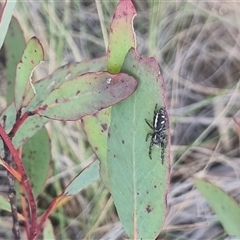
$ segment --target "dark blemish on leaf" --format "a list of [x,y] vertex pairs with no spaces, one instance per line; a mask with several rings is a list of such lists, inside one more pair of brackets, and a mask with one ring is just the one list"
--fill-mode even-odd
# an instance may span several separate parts
[[156,184],[155,186],[154,184],[154,188],[157,188]]
[[117,155],[114,155],[114,159],[116,156]]
[[97,151],[98,151],[98,147],[94,147],[94,150]]
[[58,99],[55,99],[55,103],[58,103]]
[[102,129],[105,131],[107,131],[107,129],[108,125],[106,123],[102,123],[104,124],[101,124]]
[[149,205],[147,205],[146,210],[149,214],[152,210],[153,210],[151,206]]
[[34,51],[37,52],[36,48]]
[[149,191],[146,191],[146,194],[149,194]]
[[80,92],[80,90],[78,90],[75,95],[77,96]]
[[31,62],[34,66],[35,63],[34,60],[31,60]]
[[124,11],[123,14],[125,16],[128,14]]
[[138,193],[137,191],[137,195],[140,195],[139,191]]
[[126,141],[122,140],[122,144],[126,143],[124,142]]
[[110,138],[110,133],[108,131],[108,138]]

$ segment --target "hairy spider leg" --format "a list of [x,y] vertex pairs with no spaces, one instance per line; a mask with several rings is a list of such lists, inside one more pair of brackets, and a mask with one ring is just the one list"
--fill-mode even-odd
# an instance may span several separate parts
[[158,111],[157,112],[157,107],[158,103],[157,105],[156,103],[154,113],[156,115]]
[[154,144],[152,143],[154,142],[150,142],[149,151],[149,157],[152,161],[152,148]]
[[161,144],[160,142],[161,146],[161,153],[162,165],[164,163],[164,159],[165,149],[167,147],[167,143],[166,134],[164,134],[163,137]]
[[152,133],[148,133],[146,136],[146,143],[148,140],[149,136],[150,136],[154,135]]
[[153,126],[149,123],[147,119],[145,119],[146,122],[150,128],[154,130]]

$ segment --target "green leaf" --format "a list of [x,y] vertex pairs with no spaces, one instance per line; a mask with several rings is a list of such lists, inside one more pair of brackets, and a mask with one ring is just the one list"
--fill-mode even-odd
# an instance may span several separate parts
[[33,86],[32,74],[35,67],[42,61],[43,61],[44,55],[43,49],[42,46],[39,41],[36,37],[32,37],[28,42],[23,54],[22,58],[20,62],[17,66],[15,85],[14,96],[16,110],[19,110],[22,106],[26,107],[28,104],[30,100],[26,101],[25,96],[27,92],[31,92],[33,95],[35,92],[35,90]]
[[146,136],[151,130],[144,120],[147,119],[152,121],[156,102],[160,108],[163,104],[162,79],[159,70],[158,64],[154,58],[145,58],[138,57],[133,49],[129,51],[121,71],[129,73],[139,81],[139,86],[135,93],[128,99],[114,106],[111,113],[112,118],[109,131],[108,146],[108,174],[111,192],[121,221],[129,237],[136,239],[154,239],[159,234],[164,222],[167,209],[166,206],[166,197],[168,189],[170,172],[169,151],[165,150],[165,160],[163,165],[161,158],[161,149],[153,145],[152,157],[151,161],[149,157],[149,146],[150,142],[146,142]]
[[[71,63],[63,66],[55,70],[52,74],[41,80],[34,83],[34,87],[36,91],[36,94],[30,103],[26,110],[32,111],[41,104],[52,91],[54,89],[59,87],[62,83],[88,71],[99,71],[105,69],[105,57],[92,60],[86,60],[79,63]],[[13,143],[16,148],[20,147],[46,124],[50,120],[39,115],[35,115],[29,117],[20,128],[17,132],[13,139]],[[1,114],[0,117],[0,121],[3,121],[3,117],[7,116],[5,123],[6,132],[9,132],[12,128],[16,120],[16,111],[15,106],[12,102]],[[3,156],[3,147],[2,140],[0,140],[0,156],[4,157]],[[25,97],[31,99],[33,95],[29,94],[29,95]]]
[[4,4],[1,5],[0,10],[0,44],[0,50],[2,46],[8,29],[12,16],[15,7],[16,1],[17,0],[8,1],[6,0]]
[[218,218],[228,235],[234,235],[239,236],[240,234],[240,209],[239,204],[220,188],[217,186],[205,180],[194,178],[194,182],[196,186],[201,193],[207,201],[215,213],[217,214]]
[[54,89],[56,89],[65,82],[70,81],[74,79],[78,76],[88,72],[103,71],[106,67],[105,68],[106,62],[105,64],[106,58],[102,57],[100,58],[89,60],[85,60],[81,62],[77,63],[70,63],[58,68],[50,75],[45,78],[34,83],[34,87],[36,91],[36,93],[33,97],[31,92],[27,93],[26,99],[32,99],[28,107],[27,106],[27,110],[32,111],[36,109],[50,94]]
[[130,48],[135,47],[136,44],[135,33],[133,29],[133,19],[136,14],[136,11],[131,1],[120,0],[116,8],[110,29],[109,42],[107,57],[107,70],[112,73],[118,73],[120,70],[124,61],[126,55]]
[[52,240],[56,239],[55,237],[54,230],[53,226],[50,220],[51,219],[47,219],[45,225],[44,224],[43,235],[43,240]]
[[12,17],[8,30],[4,44],[5,53],[7,62],[6,63],[6,68],[7,88],[6,99],[8,104],[12,102],[14,98],[14,86],[16,75],[16,71],[17,65],[21,59],[24,50],[26,45],[23,33],[21,28],[16,18]]
[[71,182],[65,189],[63,194],[66,196],[70,196],[76,194],[83,189],[95,181],[99,178],[99,161],[94,161],[81,171]]
[[[134,7],[130,1],[120,1],[117,6],[111,25],[111,29],[109,39],[109,43],[107,57],[107,67],[108,71],[114,73],[118,73],[120,70],[124,60],[127,53],[131,47],[135,47],[135,34],[133,28],[133,19],[136,13],[136,11]],[[100,168],[101,174],[101,178],[105,186],[109,188],[108,172],[107,153],[107,139],[108,129],[111,121],[110,116],[110,108],[102,110],[93,116],[88,116],[84,117],[83,121],[84,123],[83,127],[89,142],[94,152],[98,157],[101,162],[101,166]]]
[[46,99],[42,104],[37,111],[37,113],[43,116],[54,119],[61,120],[76,120],[86,115],[93,114],[100,110],[116,103],[126,98],[132,94],[135,90],[137,86],[137,81],[132,77],[124,73],[113,75],[107,72],[99,72],[97,73],[87,73],[83,75],[79,76],[74,79],[63,84],[58,88],[53,91]]
[[1,195],[0,196],[0,208],[1,210],[5,210],[9,212],[11,212],[11,206],[8,199],[7,199]]
[[109,124],[110,116],[108,108],[100,111],[93,115],[85,116],[85,117],[81,119],[83,129],[90,144],[92,149],[98,158],[101,162],[100,172],[102,181],[103,181],[106,187],[108,187],[109,183],[108,182],[107,161],[107,139]]
[[51,151],[50,140],[46,129],[42,128],[39,132],[32,137],[25,145],[24,143],[23,149],[22,160],[33,189],[33,192],[36,199],[37,197],[42,190],[44,186],[48,176],[49,169],[51,157]]

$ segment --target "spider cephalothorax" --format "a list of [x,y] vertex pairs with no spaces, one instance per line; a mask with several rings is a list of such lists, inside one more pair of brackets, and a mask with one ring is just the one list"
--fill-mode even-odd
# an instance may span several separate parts
[[152,154],[151,156],[153,144],[158,146],[161,147],[161,153],[162,165],[164,161],[164,151],[167,144],[167,136],[165,131],[167,130],[168,126],[168,120],[166,110],[163,108],[159,108],[161,109],[157,110],[157,104],[156,104],[154,112],[153,122],[152,125],[150,124],[148,120],[145,119],[145,120],[148,125],[153,131],[153,133],[148,133],[146,136],[146,141],[148,140],[149,136],[151,136],[151,140],[149,148],[149,156],[151,160],[152,158]]

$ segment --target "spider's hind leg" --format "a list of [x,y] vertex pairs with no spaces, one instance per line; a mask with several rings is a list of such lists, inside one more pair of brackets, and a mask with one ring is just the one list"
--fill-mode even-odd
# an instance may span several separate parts
[[151,141],[149,148],[149,157],[152,161],[152,151],[153,143]]
[[166,146],[167,148],[167,137],[165,133],[163,133],[162,138],[162,140],[160,144],[161,150],[161,155],[162,165],[164,163],[165,151]]

